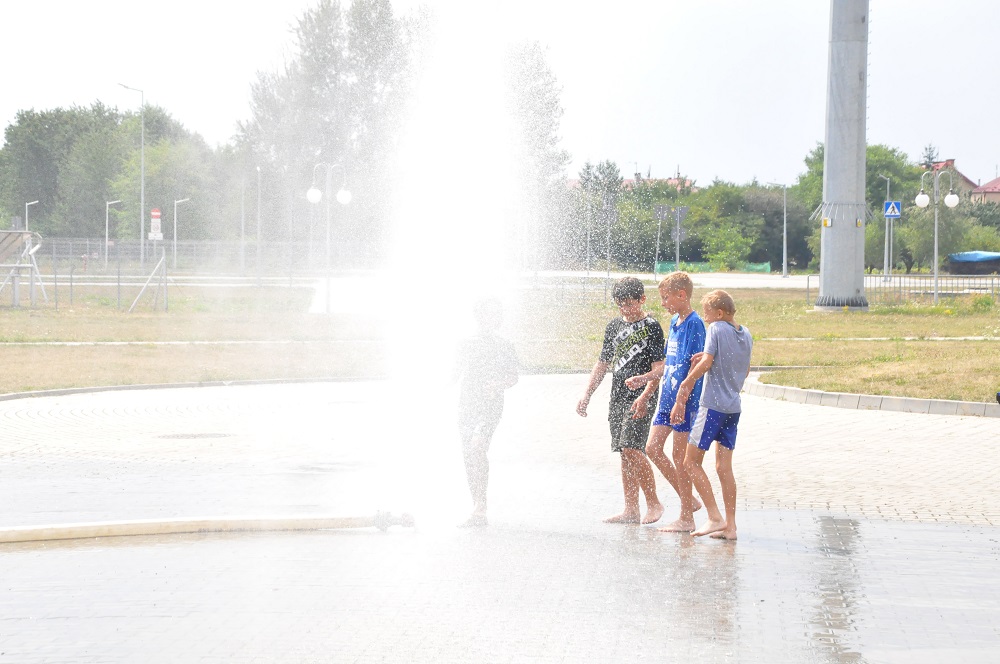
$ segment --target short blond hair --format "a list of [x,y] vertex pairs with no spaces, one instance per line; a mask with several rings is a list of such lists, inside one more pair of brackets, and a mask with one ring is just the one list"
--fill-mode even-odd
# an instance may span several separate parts
[[717,289],[708,293],[702,298],[701,303],[703,307],[720,310],[731,316],[735,314],[736,308],[734,300],[725,290]]
[[689,274],[681,271],[675,271],[664,277],[658,285],[658,288],[664,288],[669,292],[680,291],[684,291],[690,300],[693,293],[693,283]]

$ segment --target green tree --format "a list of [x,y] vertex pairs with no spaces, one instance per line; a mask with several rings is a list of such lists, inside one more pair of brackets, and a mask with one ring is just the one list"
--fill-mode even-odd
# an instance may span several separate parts
[[[883,215],[883,203],[886,198],[886,182],[883,176],[890,178],[890,194],[892,199],[904,202],[913,200],[919,188],[920,178],[923,170],[909,160],[908,156],[899,149],[880,144],[866,146],[866,199],[871,215],[866,233],[865,263],[868,268],[883,266],[885,222]],[[813,213],[822,203],[823,187],[824,145],[818,144],[805,158],[806,172],[800,175],[797,184],[789,191]],[[820,225],[814,220],[808,235],[807,244],[814,258],[812,267],[818,267],[820,244]]]
[[[907,253],[900,258],[907,264],[907,272],[916,264],[922,268],[933,269],[934,225],[934,208],[933,204],[923,209],[915,207],[907,210],[905,218],[906,222],[897,226],[899,238]],[[974,222],[966,213],[961,205],[954,209],[949,209],[941,203],[939,207],[938,238],[938,261],[943,261],[949,254],[960,250],[965,237]]]
[[759,218],[753,215],[742,213],[723,218],[713,225],[710,232],[702,236],[706,260],[718,271],[729,271],[739,269],[749,258],[752,246],[760,228]]
[[1000,252],[1000,230],[990,226],[984,226],[978,223],[972,225],[967,231],[962,241],[956,251],[985,251]]
[[595,165],[587,161],[579,172],[579,186],[576,192],[575,209],[586,241],[585,245],[589,250],[589,255],[592,259],[605,258],[609,255],[608,237],[610,228],[611,241],[610,250],[612,262],[615,260],[616,228],[618,221],[617,203],[622,192],[623,179],[616,164],[608,159]]
[[[337,236],[348,241],[370,241],[385,233],[389,215],[392,158],[398,139],[402,113],[412,85],[412,54],[420,34],[418,22],[394,17],[390,0],[354,0],[347,9],[337,0],[321,0],[305,12],[293,30],[294,54],[280,72],[262,72],[251,88],[251,119],[240,125],[237,145],[245,152],[243,178],[254,175],[258,166],[267,173],[268,194],[261,214],[271,220],[265,232],[284,235],[291,225],[294,233],[313,234],[313,227],[290,224],[290,215],[313,219],[313,210],[304,207],[303,194],[313,180],[314,167],[321,163],[342,166],[353,197],[351,205],[337,212]],[[325,171],[318,170],[315,177],[325,177]],[[335,179],[343,177],[338,169]]]
[[512,203],[517,219],[514,225],[515,237],[524,237],[514,245],[528,248],[532,256],[522,255],[520,263],[552,266],[562,261],[573,242],[571,236],[572,216],[564,213],[567,202],[565,179],[565,170],[569,154],[559,146],[559,125],[563,110],[560,104],[560,88],[547,62],[544,48],[537,42],[526,42],[515,45],[508,51],[505,63],[506,97],[512,122],[512,142],[516,185]]
[[[87,164],[88,157],[95,156],[102,139],[109,140],[107,149],[113,150],[117,143],[110,139],[122,117],[116,112],[96,102],[91,108],[75,107],[45,111],[18,111],[14,123],[5,128],[5,143],[0,153],[0,205],[7,216],[22,216],[24,202],[36,200],[40,202],[31,210],[31,228],[44,234],[66,234],[76,231],[73,219],[85,218],[100,205],[103,218],[104,187],[100,186],[101,178],[108,175],[107,169],[115,166],[116,154]],[[67,165],[72,172],[64,171]]]
[[1000,230],[1000,205],[994,202],[984,202],[980,203],[972,203],[969,211],[971,216],[975,218],[980,225],[994,228]]

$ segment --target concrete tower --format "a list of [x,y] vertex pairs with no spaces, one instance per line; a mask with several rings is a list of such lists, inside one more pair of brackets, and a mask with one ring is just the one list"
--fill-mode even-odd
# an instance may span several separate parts
[[823,203],[814,217],[822,222],[819,294],[814,306],[819,309],[867,309],[868,303],[864,291],[864,255],[865,225],[868,212],[865,200],[867,59],[869,0],[831,0],[831,9],[824,170]]

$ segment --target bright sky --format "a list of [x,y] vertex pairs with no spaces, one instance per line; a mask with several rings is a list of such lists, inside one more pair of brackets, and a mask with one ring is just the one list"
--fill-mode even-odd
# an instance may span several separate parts
[[[503,39],[533,38],[549,46],[550,63],[563,88],[563,143],[572,156],[571,175],[587,160],[613,159],[627,176],[637,169],[664,178],[679,170],[705,185],[716,177],[740,183],[753,179],[790,183],[804,170],[802,158],[823,137],[830,8],[826,0],[711,1],[640,0],[618,5],[601,0],[509,0],[482,10],[496,13],[466,23],[467,28],[493,31],[487,45]],[[249,87],[258,70],[275,70],[290,51],[290,26],[314,0],[288,0],[248,3],[225,0],[175,0],[171,2],[37,0],[33,2],[0,1],[4,34],[0,42],[0,124],[9,125],[19,109],[91,104],[96,100],[124,109],[139,107],[139,94],[119,88],[118,82],[144,90],[146,102],[159,105],[212,144],[225,143],[248,114]],[[955,158],[958,168],[974,181],[987,182],[998,175],[1000,136],[995,119],[1000,105],[1000,87],[993,78],[1000,51],[1000,3],[993,0],[872,0],[870,16],[868,142],[890,144],[917,158],[926,144],[933,142],[942,158]],[[430,0],[446,12],[460,0]],[[394,0],[400,8],[413,7],[416,0]]]

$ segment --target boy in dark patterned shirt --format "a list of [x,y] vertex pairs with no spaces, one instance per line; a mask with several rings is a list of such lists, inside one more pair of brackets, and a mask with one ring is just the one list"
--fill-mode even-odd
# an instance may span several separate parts
[[[645,453],[645,446],[655,405],[656,381],[651,381],[639,389],[630,389],[625,382],[630,377],[646,373],[663,364],[664,333],[660,324],[643,310],[645,295],[643,283],[634,277],[625,277],[614,285],[613,298],[621,314],[607,325],[600,355],[590,377],[584,397],[577,403],[577,413],[585,418],[590,399],[608,371],[613,372],[609,408],[609,422],[612,440],[612,450],[621,453],[621,472],[625,503],[624,512],[604,520],[611,523],[653,523],[663,515],[663,507],[657,498],[653,471]],[[641,517],[639,503],[640,488],[646,497],[647,514]]]

